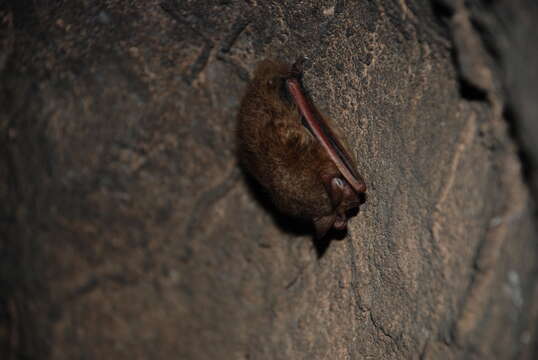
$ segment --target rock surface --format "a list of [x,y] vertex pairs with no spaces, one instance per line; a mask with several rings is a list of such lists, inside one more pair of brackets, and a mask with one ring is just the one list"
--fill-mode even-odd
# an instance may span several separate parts
[[[1,264],[0,339],[8,359],[223,359],[534,359],[538,314],[536,221],[533,202],[518,152],[533,147],[510,135],[506,107],[524,110],[535,97],[520,100],[507,78],[513,63],[496,58],[473,17],[491,12],[482,2],[406,0],[398,1],[222,1],[164,0],[42,2],[13,0],[0,7],[0,134]],[[349,236],[322,244],[313,242],[308,228],[276,213],[258,186],[241,173],[235,155],[235,128],[238,105],[256,62],[270,56],[290,61],[307,55],[304,83],[314,101],[344,129],[368,186],[368,200],[350,224]],[[511,4],[520,12],[530,5],[522,1]],[[526,118],[515,111],[516,120]]]

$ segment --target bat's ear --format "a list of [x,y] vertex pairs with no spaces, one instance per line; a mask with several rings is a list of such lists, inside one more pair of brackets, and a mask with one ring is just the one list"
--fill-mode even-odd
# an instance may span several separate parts
[[316,234],[316,239],[320,239],[324,237],[326,234],[332,227],[335,221],[336,217],[335,215],[327,215],[329,216],[324,216],[319,218],[315,218],[314,221],[315,230]]

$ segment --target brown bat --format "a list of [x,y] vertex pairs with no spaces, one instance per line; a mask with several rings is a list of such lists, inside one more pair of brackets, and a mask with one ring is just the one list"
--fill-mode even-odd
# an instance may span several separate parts
[[292,66],[273,60],[264,60],[258,64],[252,81],[249,85],[240,107],[238,127],[239,148],[241,160],[245,167],[263,187],[267,189],[276,205],[283,212],[293,216],[313,220],[318,238],[323,237],[330,228],[346,229],[349,210],[360,207],[362,194],[366,191],[366,185],[356,169],[355,159],[348,150],[332,121],[321,115],[315,107],[304,94],[300,83],[301,73],[298,63]]

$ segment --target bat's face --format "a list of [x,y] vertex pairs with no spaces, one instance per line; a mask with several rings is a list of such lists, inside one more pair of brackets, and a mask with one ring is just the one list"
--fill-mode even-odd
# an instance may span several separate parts
[[[362,193],[366,192],[366,185],[357,171],[354,158],[350,153],[331,122],[324,118],[304,94],[300,81],[300,71],[285,64],[271,61],[264,61],[256,68],[255,76],[243,101],[239,119],[240,139],[249,160],[247,166],[254,176],[270,191],[277,205],[285,212],[298,216],[312,218],[316,229],[317,236],[321,237],[332,227],[339,229],[346,229],[349,209],[359,208]],[[269,122],[280,126],[262,127]]]

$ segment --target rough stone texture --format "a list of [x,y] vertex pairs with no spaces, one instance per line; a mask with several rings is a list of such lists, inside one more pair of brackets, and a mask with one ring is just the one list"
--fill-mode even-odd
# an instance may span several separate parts
[[480,30],[480,34],[486,47],[493,56],[497,64],[499,76],[503,81],[507,100],[506,117],[510,124],[513,135],[520,145],[519,150],[524,160],[524,171],[535,199],[538,198],[538,148],[535,143],[538,136],[538,102],[536,98],[538,91],[538,49],[536,45],[536,35],[538,31],[538,2],[530,0],[520,0],[508,2],[500,1],[480,1],[474,0],[469,5],[469,13],[472,20]]
[[[517,154],[519,148],[507,129],[506,104],[512,93],[504,75],[511,62],[496,61],[472,19],[477,11],[460,1],[214,1],[172,0],[48,1],[13,0],[1,6],[0,51],[0,134],[1,262],[0,341],[8,359],[485,359],[534,359],[538,302],[536,286],[537,248],[533,206]],[[369,188],[368,199],[343,240],[314,245],[308,228],[276,213],[256,184],[246,178],[237,165],[234,148],[235,117],[243,91],[256,62],[269,56],[291,61],[302,54],[309,58],[304,82],[315,102],[344,128]],[[528,3],[518,2],[511,6],[523,12]]]

